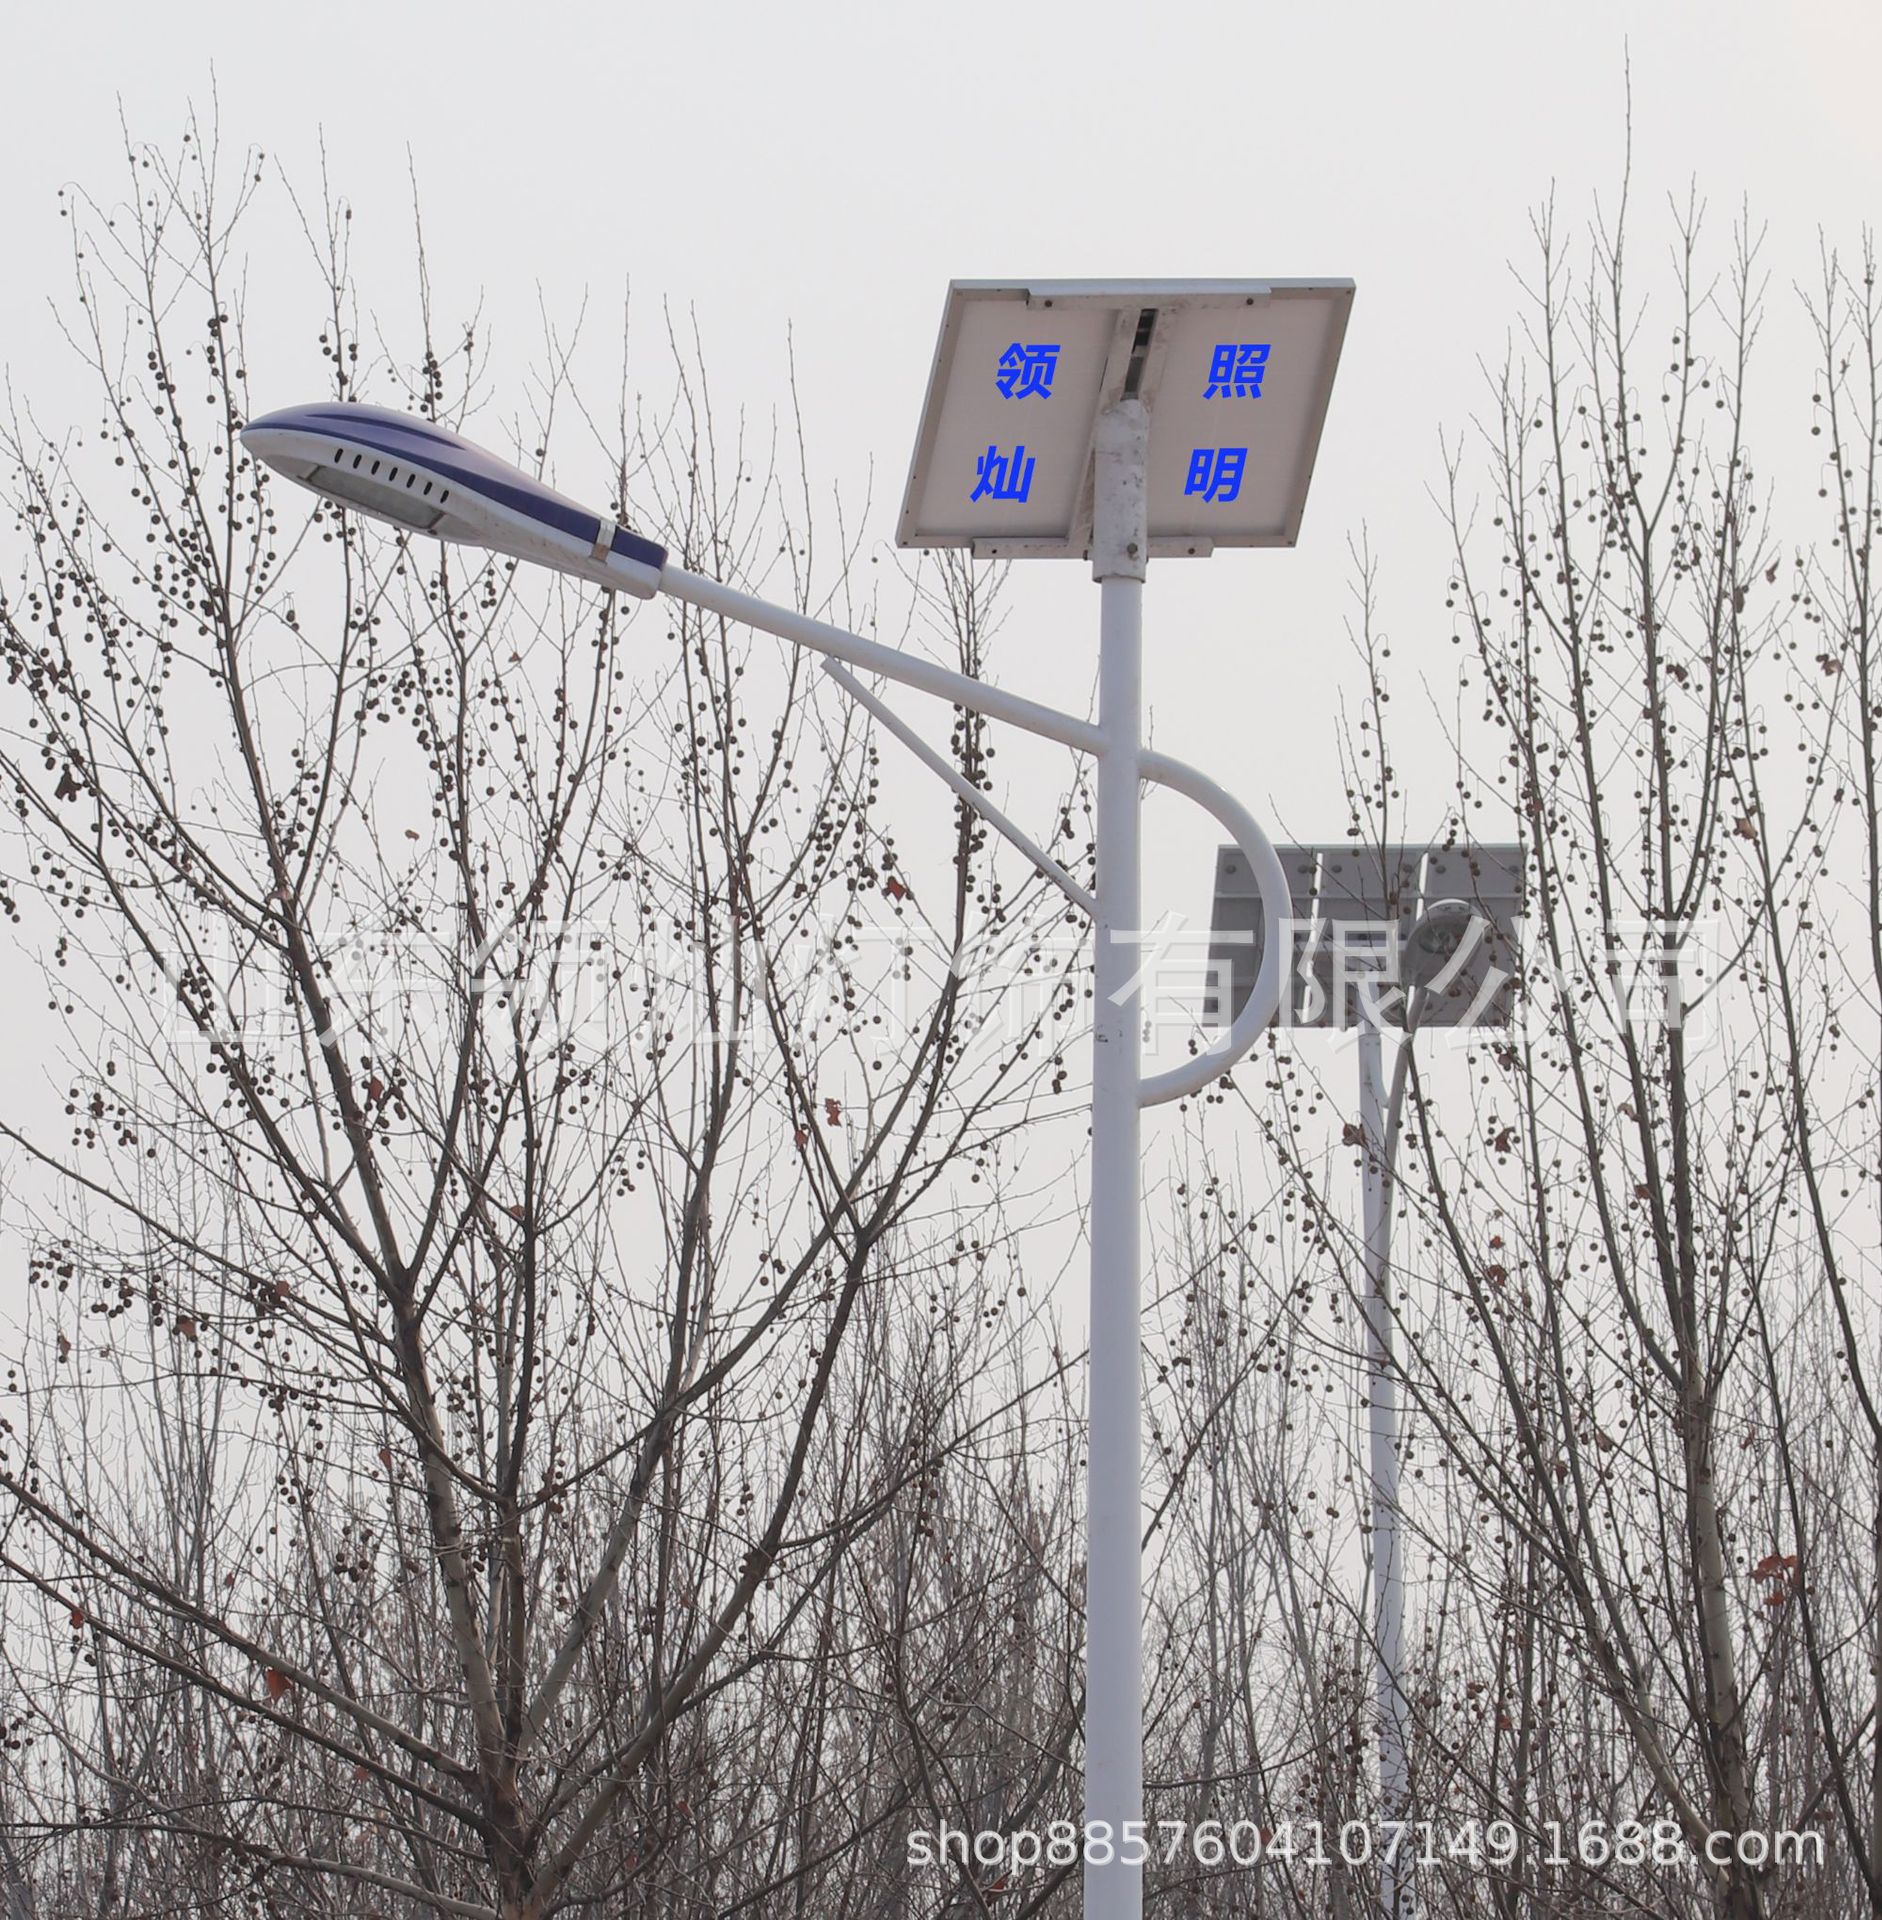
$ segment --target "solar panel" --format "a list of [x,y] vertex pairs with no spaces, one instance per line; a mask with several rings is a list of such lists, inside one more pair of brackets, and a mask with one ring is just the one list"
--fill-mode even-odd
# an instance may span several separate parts
[[[1513,1016],[1519,918],[1522,904],[1522,850],[1516,844],[1370,847],[1348,842],[1277,848],[1290,887],[1292,962],[1278,1025],[1310,1029],[1345,1029],[1368,1019],[1399,1029],[1413,1010],[1417,1027],[1508,1026]],[[1263,959],[1264,933],[1259,898],[1240,852],[1231,845],[1218,851],[1204,1024],[1225,1026],[1246,1000]],[[1462,902],[1461,937],[1448,952],[1430,953],[1416,942],[1429,908],[1447,901]]]

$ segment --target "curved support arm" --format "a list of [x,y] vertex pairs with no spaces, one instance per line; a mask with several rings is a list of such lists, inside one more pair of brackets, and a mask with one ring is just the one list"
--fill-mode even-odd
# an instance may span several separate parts
[[843,666],[826,655],[821,668],[970,807],[1021,852],[1075,904],[1095,921],[1100,910],[1097,900],[997,807]]
[[1139,760],[1141,777],[1178,792],[1211,812],[1232,837],[1254,876],[1263,908],[1265,937],[1261,965],[1248,999],[1227,1032],[1205,1052],[1175,1068],[1142,1080],[1139,1105],[1148,1106],[1196,1094],[1227,1072],[1251,1047],[1279,1010],[1288,958],[1282,935],[1293,903],[1285,872],[1268,837],[1244,807],[1216,783],[1188,765],[1156,752],[1143,752]]
[[[1099,727],[966,676],[688,572],[669,558],[661,572],[659,589],[698,607],[776,635],[825,657],[908,685],[1082,751],[1102,752],[1107,739]],[[1279,1009],[1287,960],[1281,936],[1292,905],[1286,876],[1268,838],[1250,814],[1223,789],[1191,766],[1148,750],[1138,756],[1139,777],[1175,790],[1205,808],[1225,827],[1250,865],[1263,904],[1266,934],[1262,963],[1248,1000],[1226,1034],[1191,1061],[1141,1081],[1139,1105],[1147,1106],[1193,1095],[1217,1079],[1245,1055]],[[1097,904],[999,818],[993,823],[1012,837],[1088,912]],[[849,676],[839,675],[853,693],[862,693]]]

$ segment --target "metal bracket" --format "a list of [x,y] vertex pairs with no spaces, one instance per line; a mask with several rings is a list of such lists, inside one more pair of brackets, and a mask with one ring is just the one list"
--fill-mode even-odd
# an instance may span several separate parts
[[1072,902],[1095,919],[1099,905],[1094,895],[1083,887],[980,791],[877,697],[846,668],[826,657],[821,664],[824,671],[982,818],[1028,858],[1043,876],[1053,881]]

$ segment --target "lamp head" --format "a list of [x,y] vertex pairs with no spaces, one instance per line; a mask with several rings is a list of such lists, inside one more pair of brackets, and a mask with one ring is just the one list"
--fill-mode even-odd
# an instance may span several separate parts
[[1477,916],[1470,902],[1455,897],[1438,899],[1427,904],[1411,931],[1408,944],[1408,985],[1426,986],[1442,974],[1467,940]]
[[275,411],[249,423],[240,435],[248,452],[284,476],[346,507],[412,532],[508,554],[647,599],[658,591],[666,550],[565,497],[522,471],[441,427],[389,409],[350,403],[324,402]]

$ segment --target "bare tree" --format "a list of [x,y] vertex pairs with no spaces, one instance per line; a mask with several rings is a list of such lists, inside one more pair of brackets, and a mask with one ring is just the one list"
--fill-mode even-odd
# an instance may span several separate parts
[[[134,148],[128,202],[75,201],[71,340],[95,386],[99,424],[67,435],[16,411],[8,439],[19,520],[0,616],[9,687],[0,769],[14,812],[5,905],[43,952],[50,1013],[67,1038],[69,1138],[20,1113],[4,1125],[36,1216],[29,1315],[4,1433],[8,1884],[24,1911],[543,1916],[572,1910],[902,1912],[899,1829],[912,1806],[1017,1810],[1067,1787],[1070,1549],[1040,1451],[1009,1451],[1038,1387],[1010,1333],[1011,1202],[979,1175],[1019,1164],[1018,1126],[1044,1101],[1067,982],[1014,1034],[974,1033],[977,943],[1038,942],[1060,908],[998,875],[965,808],[939,881],[906,870],[884,819],[874,747],[789,664],[715,622],[569,591],[283,499],[240,450],[251,368],[282,353],[249,331],[239,241],[268,182],[193,127],[177,160]],[[697,362],[680,353],[673,401],[593,432],[634,520],[722,579],[788,579],[798,600],[854,620],[849,549],[824,563],[775,436],[726,439]],[[420,245],[420,321],[406,353],[364,339],[345,263],[349,213],[330,199],[304,223],[322,274],[317,329],[337,399],[381,395],[455,422],[477,397],[482,341],[434,332]],[[937,637],[978,668],[987,592],[958,573],[943,584]],[[541,464],[570,408],[566,345],[555,340],[520,452]],[[966,1728],[966,1687],[980,1710],[1016,1659],[1025,1671],[1010,1723]],[[1014,1647],[956,1645],[966,1618],[1011,1608]],[[984,778],[977,724],[959,724],[960,764]]]
[[[1875,690],[1863,646],[1870,505],[1844,498],[1827,557],[1781,545],[1748,431],[1752,355],[1762,316],[1758,239],[1746,229],[1716,283],[1703,264],[1698,208],[1676,209],[1671,303],[1635,295],[1623,205],[1574,272],[1551,213],[1540,218],[1523,338],[1499,374],[1480,454],[1454,458],[1447,501],[1456,540],[1449,604],[1476,714],[1459,715],[1455,834],[1512,817],[1528,858],[1526,1021],[1511,1036],[1412,1066],[1413,1147],[1397,1308],[1416,1450],[1444,1484],[1423,1514],[1435,1578],[1423,1631],[1421,1799],[1510,1818],[1528,1835],[1521,1861],[1487,1888],[1444,1883],[1461,1910],[1577,1913],[1599,1904],[1753,1917],[1875,1908],[1873,1679],[1875,1434],[1863,1410],[1877,1327],[1851,1276],[1874,1260],[1876,1224],[1851,1210],[1874,1165],[1874,985],[1845,965],[1842,944],[1874,923],[1866,897],[1838,896],[1874,841],[1873,793],[1851,776]],[[1399,837],[1378,649],[1366,733],[1378,756],[1354,769],[1366,834]],[[1602,1836],[1664,1819],[1678,1841],[1661,1858],[1618,1856]],[[1864,311],[1834,272],[1822,307],[1826,360]],[[1852,378],[1845,363],[1819,381],[1846,409],[1837,466],[1860,491],[1848,437]],[[1788,1862],[1773,1838],[1829,1828],[1844,1846]]]

